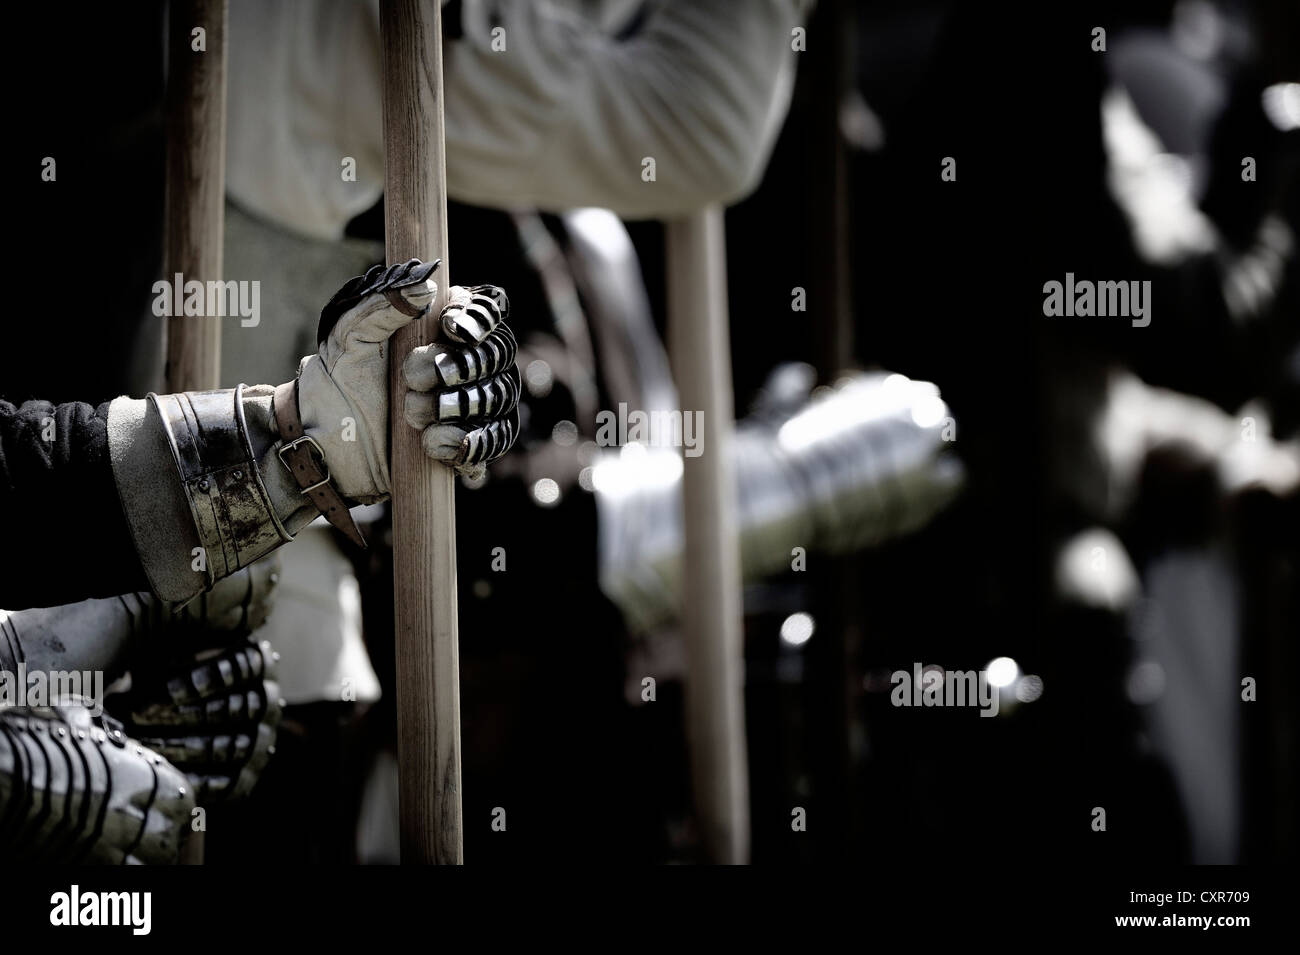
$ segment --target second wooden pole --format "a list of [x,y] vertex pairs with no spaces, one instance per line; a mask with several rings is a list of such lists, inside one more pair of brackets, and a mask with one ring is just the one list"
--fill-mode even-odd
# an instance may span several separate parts
[[736,477],[730,448],[734,426],[723,209],[715,204],[686,219],[671,222],[666,225],[669,352],[683,415],[702,411],[702,454],[683,458],[684,555],[683,626],[686,643],[686,721],[696,812],[707,857],[715,863],[742,864],[749,862],[750,838],[747,753],[745,728],[742,582],[736,506]]

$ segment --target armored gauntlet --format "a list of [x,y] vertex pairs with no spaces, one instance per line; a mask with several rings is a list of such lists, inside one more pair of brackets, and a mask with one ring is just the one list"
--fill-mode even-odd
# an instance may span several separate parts
[[186,778],[163,758],[127,737],[121,725],[107,716],[94,717],[85,706],[68,704],[49,707],[16,707],[0,710],[0,848],[8,859],[48,862],[161,864],[178,862],[195,800]]
[[187,775],[198,802],[207,805],[217,801],[242,797],[250,793],[272,753],[282,709],[274,675],[275,656],[269,644],[249,639],[229,648],[192,657],[181,654],[137,666],[132,673],[132,689],[120,699],[110,697],[108,707],[122,718],[127,731]]

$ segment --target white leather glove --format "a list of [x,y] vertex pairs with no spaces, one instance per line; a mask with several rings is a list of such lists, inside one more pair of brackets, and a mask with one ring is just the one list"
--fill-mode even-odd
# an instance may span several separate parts
[[[378,266],[345,284],[321,311],[318,354],[304,359],[299,369],[299,405],[304,429],[321,447],[334,485],[345,498],[364,504],[385,500],[390,492],[388,464],[388,339],[398,328],[427,311],[438,291],[432,276],[438,262],[423,264],[416,259],[386,268]],[[403,367],[409,387],[405,411],[407,420],[424,431],[423,446],[430,456],[460,470],[476,470],[508,451],[518,433],[519,375],[514,365],[515,339],[503,320],[509,307],[503,291],[484,286],[471,289],[452,287],[440,320],[443,341],[414,350]]]

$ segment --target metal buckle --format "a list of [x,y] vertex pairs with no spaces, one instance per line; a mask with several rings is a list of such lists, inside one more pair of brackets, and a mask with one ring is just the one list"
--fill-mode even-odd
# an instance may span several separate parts
[[291,466],[285,459],[285,453],[294,449],[304,442],[308,443],[315,451],[319,459],[319,465],[324,471],[324,479],[308,487],[302,488],[300,493],[304,495],[330,482],[330,473],[323,450],[312,436],[305,434],[280,446],[277,450],[277,454],[282,464],[292,475],[293,471]]

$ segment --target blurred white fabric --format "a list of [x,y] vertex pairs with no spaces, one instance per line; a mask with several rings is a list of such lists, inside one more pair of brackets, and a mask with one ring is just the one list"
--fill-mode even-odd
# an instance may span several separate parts
[[[804,0],[665,0],[633,6],[621,0],[593,3],[553,0],[463,0],[463,38],[444,45],[448,192],[453,199],[498,208],[533,206],[548,212],[597,204],[633,219],[683,214],[712,201],[734,200],[756,186],[788,107],[794,76],[793,29],[803,24]],[[315,238],[339,238],[347,222],[376,203],[383,185],[381,58],[377,0],[361,3],[344,0],[238,0],[230,5],[227,191],[236,202],[285,227]],[[641,179],[646,156],[657,162],[654,182]],[[344,157],[355,159],[355,182],[343,179]]]
[[276,607],[257,636],[268,641],[282,655],[278,672],[282,698],[290,704],[330,701],[372,702],[380,697],[380,684],[367,655],[362,637],[360,591],[349,562],[334,543],[329,526],[321,518],[300,532],[292,546],[283,549],[281,575],[276,594]]

